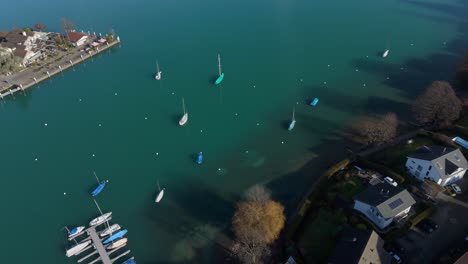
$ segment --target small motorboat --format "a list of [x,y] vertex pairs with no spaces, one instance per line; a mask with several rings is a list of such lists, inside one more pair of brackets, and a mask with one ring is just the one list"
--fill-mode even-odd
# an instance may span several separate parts
[[222,72],[221,63],[220,55],[218,53],[218,69],[219,71],[217,79],[215,80],[215,84],[218,85],[223,81],[224,77],[224,73]]
[[71,237],[75,236],[81,233],[85,228],[85,226],[78,226],[80,227],[76,227],[70,230],[68,236]]
[[159,193],[156,198],[155,201],[157,203],[159,203],[162,199],[164,195],[164,187],[161,191],[160,185],[159,187],[159,182],[157,182]]
[[113,242],[106,247],[107,250],[111,250],[119,247],[126,244],[128,240],[127,238],[123,238],[119,239]]
[[310,103],[311,106],[316,106],[318,104],[319,100],[319,98],[314,98]]
[[159,81],[160,79],[161,81],[161,76],[162,72],[160,70],[158,62],[157,63],[157,71],[155,77],[155,79]]
[[129,259],[128,259],[121,264],[136,264],[136,260],[135,262],[134,257],[133,257]]
[[103,244],[106,244],[123,237],[128,231],[125,229],[123,230],[122,230],[114,234],[105,240],[104,240]]
[[203,160],[203,156],[202,152],[199,152],[197,157],[196,162],[198,164],[202,164]]
[[386,58],[388,55],[390,51],[388,48],[387,51],[386,49],[382,55],[383,58]]
[[99,225],[105,222],[112,215],[112,212],[108,212],[108,213],[102,215],[90,221],[90,226],[94,226]]
[[66,256],[69,257],[79,254],[82,250],[92,243],[92,240],[89,240],[82,243],[76,245],[72,247],[66,251]]
[[99,236],[102,237],[104,237],[112,234],[112,233],[121,229],[120,225],[117,224],[113,224],[113,225],[105,229],[101,232],[100,232]]

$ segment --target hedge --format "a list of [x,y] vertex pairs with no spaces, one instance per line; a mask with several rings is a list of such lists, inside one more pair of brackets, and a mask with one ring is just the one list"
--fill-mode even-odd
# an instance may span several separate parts
[[405,178],[399,174],[384,165],[378,163],[372,162],[362,157],[358,157],[357,162],[363,167],[371,169],[376,171],[387,176],[389,176],[395,180],[398,184],[402,184],[405,180]]

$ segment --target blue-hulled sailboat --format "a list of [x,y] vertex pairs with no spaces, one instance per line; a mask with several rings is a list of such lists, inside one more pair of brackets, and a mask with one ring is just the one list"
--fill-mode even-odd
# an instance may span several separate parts
[[135,262],[134,257],[131,258],[122,263],[123,264],[136,264],[136,260]]
[[203,156],[202,152],[199,152],[197,157],[196,162],[197,164],[201,164],[203,161]]
[[122,230],[114,234],[105,240],[104,240],[103,244],[106,244],[111,242],[115,240],[123,237],[128,231],[125,229],[123,230]]
[[319,98],[314,98],[310,103],[311,106],[316,106],[318,104],[319,100]]
[[218,53],[218,61],[219,75],[215,82],[216,85],[218,85],[223,81],[224,77],[224,73],[222,73],[221,65],[220,56]]
[[295,118],[295,107],[293,107],[292,120],[290,122],[288,127],[288,131],[290,131],[294,129],[296,121]]
[[97,196],[98,194],[102,192],[102,191],[106,185],[106,181],[104,181],[100,182],[98,177],[97,176],[95,172],[93,172],[97,180],[99,185],[94,189],[91,193],[93,197]]

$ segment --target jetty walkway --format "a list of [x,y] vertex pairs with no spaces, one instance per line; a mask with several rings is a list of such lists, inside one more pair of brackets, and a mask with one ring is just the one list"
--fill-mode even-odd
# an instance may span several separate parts
[[0,99],[2,99],[6,96],[11,95],[19,91],[23,91],[35,85],[80,63],[98,54],[111,48],[120,43],[120,38],[118,37],[111,42],[107,42],[89,51],[84,51],[82,46],[74,48],[69,52],[57,60],[47,64],[46,66],[42,66],[28,67],[20,72],[14,74],[10,76],[0,75]]

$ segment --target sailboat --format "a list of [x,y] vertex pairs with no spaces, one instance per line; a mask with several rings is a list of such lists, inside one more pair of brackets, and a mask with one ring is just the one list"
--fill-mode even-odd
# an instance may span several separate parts
[[127,238],[122,238],[120,239],[119,239],[113,242],[105,248],[108,250],[111,250],[117,248],[126,244],[128,240]]
[[314,98],[310,103],[311,106],[316,106],[318,104],[319,100],[319,98]]
[[128,231],[125,229],[123,230],[122,230],[114,234],[105,240],[104,239],[103,244],[107,244],[113,241],[123,237]]
[[94,189],[91,193],[93,197],[97,196],[104,188],[106,185],[106,181],[104,181],[100,182],[99,179],[94,171],[93,170],[94,176],[95,176],[97,180],[99,185]]
[[157,203],[159,203],[162,199],[164,195],[164,187],[161,191],[160,185],[159,187],[159,182],[157,183],[158,185],[159,193],[156,198],[155,201]]
[[388,55],[390,51],[388,48],[387,51],[386,49],[382,55],[383,58],[386,58]]
[[182,98],[183,110],[184,113],[182,117],[179,121],[179,125],[182,126],[183,126],[187,123],[188,119],[188,114],[186,110],[184,99],[185,98]]
[[288,131],[289,131],[293,130],[296,122],[295,117],[295,107],[293,107],[292,120],[290,122],[288,127]]
[[112,231],[113,232],[117,231],[121,229],[120,225],[116,224],[112,224],[114,225],[108,227],[101,232],[100,232],[99,236],[102,237],[104,237],[108,235],[112,235]]
[[203,161],[203,156],[202,152],[199,152],[197,156],[196,162],[197,164],[201,164]]
[[109,212],[105,214],[103,214],[96,200],[94,200],[95,203],[101,215],[90,221],[90,226],[96,226],[101,224],[105,222],[111,217],[112,213],[113,212]]
[[69,238],[77,235],[81,233],[85,228],[85,226],[78,226],[80,227],[76,227],[70,230],[69,230],[68,234]]
[[136,260],[135,262],[134,257],[130,257],[132,258],[128,259],[124,262],[121,264],[136,264]]
[[222,73],[221,65],[221,61],[219,53],[218,56],[218,61],[219,75],[215,82],[216,85],[218,85],[223,81],[224,77],[224,73]]
[[66,256],[69,257],[76,255],[80,252],[90,244],[92,243],[92,240],[88,240],[88,241],[83,242],[74,246],[67,250],[66,251]]
[[157,71],[155,77],[156,80],[161,80],[161,76],[162,72],[160,70],[158,62],[157,63]]

